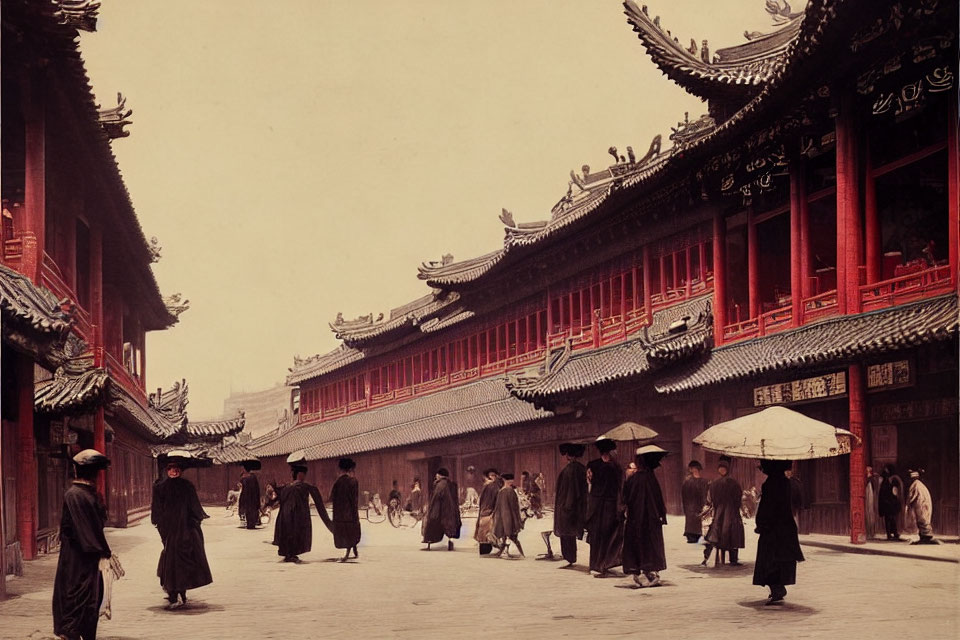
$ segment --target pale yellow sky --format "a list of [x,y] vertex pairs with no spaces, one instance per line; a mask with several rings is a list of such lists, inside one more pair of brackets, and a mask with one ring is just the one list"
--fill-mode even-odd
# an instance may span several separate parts
[[[706,107],[662,76],[627,23],[618,0],[489,0],[485,2],[341,0],[103,0],[97,33],[83,35],[82,48],[99,102],[112,105],[121,90],[134,112],[130,136],[113,144],[145,234],[160,238],[164,257],[154,268],[163,293],[182,292],[192,305],[174,329],[148,335],[148,387],[166,386],[183,376],[191,386],[191,418],[218,416],[229,390],[257,390],[282,381],[294,357],[330,350],[338,344],[327,325],[341,310],[346,318],[396,307],[428,291],[416,277],[418,263],[449,253],[462,260],[502,246],[501,206],[512,210],[518,222],[547,219],[551,206],[565,193],[570,168],[608,166],[607,147],[631,145],[640,157],[656,133],[666,138],[686,110],[694,120]],[[682,41],[710,39],[710,50],[743,42],[743,29],[772,31],[761,0],[649,0],[650,10]]]

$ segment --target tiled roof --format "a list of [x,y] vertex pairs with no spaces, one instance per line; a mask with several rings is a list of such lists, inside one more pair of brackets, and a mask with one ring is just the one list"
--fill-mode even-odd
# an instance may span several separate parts
[[260,457],[284,455],[303,448],[310,459],[319,459],[434,440],[549,417],[552,413],[538,409],[527,403],[512,397],[505,387],[503,377],[483,380],[410,400],[406,402],[360,413],[329,421],[301,426],[251,442],[249,447]]
[[109,134],[101,127],[94,93],[81,56],[78,29],[91,30],[96,26],[96,6],[100,3],[83,0],[47,0],[34,2],[4,3],[5,20],[31,35],[47,49],[50,72],[54,74],[77,115],[78,135],[88,144],[94,160],[114,198],[117,214],[113,223],[124,238],[121,246],[132,254],[128,264],[135,275],[145,286],[140,304],[148,330],[165,328],[176,323],[177,319],[167,311],[151,268],[152,255],[111,147]]
[[73,321],[71,314],[67,313],[54,295],[44,288],[36,286],[25,276],[0,264],[0,315],[3,323],[9,323],[35,334],[59,337],[65,336]]
[[355,349],[344,344],[325,354],[319,354],[306,359],[294,358],[294,365],[286,379],[286,385],[295,385],[305,380],[320,376],[345,366],[364,359],[365,355],[362,351]]
[[35,400],[35,410],[39,413],[70,413],[80,411],[92,405],[101,404],[109,376],[104,368],[86,368],[78,370],[72,370],[61,366],[50,381],[37,386],[34,396]]
[[168,440],[183,432],[187,421],[187,416],[183,414],[179,416],[160,411],[151,405],[145,406],[137,399],[133,397],[121,384],[109,384],[107,394],[108,407],[116,414],[121,416],[128,425],[139,429],[146,438],[159,442]]
[[[610,382],[643,374],[659,366],[688,357],[709,347],[712,331],[710,309],[711,295],[705,295],[681,304],[656,312],[651,327],[644,334],[625,342],[593,350],[571,352],[568,344],[563,350],[556,352],[539,369],[509,376],[507,386],[516,397],[541,405],[543,399],[593,387]],[[670,327],[687,317],[686,330],[671,333]]]
[[645,6],[641,9],[631,0],[625,0],[624,5],[626,17],[654,62],[669,78],[696,96],[706,99],[738,92],[742,94],[769,81],[785,64],[791,45],[799,38],[802,12],[787,20],[784,26],[770,34],[758,35],[746,44],[718,50],[712,62],[705,41],[699,45],[693,40],[688,48],[659,24],[659,17],[651,19]]
[[422,322],[448,307],[459,299],[459,295],[455,293],[441,295],[437,293],[431,293],[412,302],[392,310],[388,319],[384,319],[382,314],[375,320],[372,313],[354,320],[344,320],[338,315],[337,320],[329,326],[337,337],[350,347],[359,347],[371,341],[405,329],[409,330],[416,327]]
[[756,339],[715,348],[702,360],[683,365],[654,381],[654,388],[662,394],[694,389],[794,367],[815,366],[824,363],[840,362],[875,354],[953,338],[958,332],[958,310],[957,295],[952,294],[888,309],[853,316],[830,318],[814,324]]
[[250,461],[258,459],[245,444],[237,442],[232,442],[227,444],[219,443],[212,446],[208,443],[162,444],[151,447],[152,456],[156,457],[174,450],[184,450],[189,451],[198,458],[209,460],[214,464],[238,464],[245,461]]
[[245,423],[245,415],[241,410],[235,418],[210,421],[189,421],[186,426],[186,433],[188,437],[206,437],[217,436],[221,437],[235,435],[244,429]]

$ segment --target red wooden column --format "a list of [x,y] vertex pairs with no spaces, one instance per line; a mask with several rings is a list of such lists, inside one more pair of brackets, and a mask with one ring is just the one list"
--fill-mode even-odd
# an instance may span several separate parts
[[37,552],[36,538],[37,528],[37,464],[35,450],[34,427],[34,363],[29,358],[19,355],[16,359],[16,371],[18,398],[17,498],[16,502],[18,535],[24,559],[28,560],[35,559]]
[[866,283],[874,283],[882,279],[881,270],[882,248],[880,226],[877,209],[875,181],[872,172],[872,162],[869,145],[865,145],[865,179],[864,202],[865,228]]
[[955,92],[950,102],[948,125],[947,147],[948,153],[948,189],[949,205],[948,212],[949,228],[948,232],[950,276],[953,287],[957,287],[960,246],[960,164],[957,127],[958,119],[958,98]]
[[692,266],[691,259],[691,248],[687,247],[685,251],[685,294],[686,298],[690,298],[692,293],[692,277],[691,270]]
[[45,244],[45,119],[44,94],[28,80],[29,85],[25,91],[27,98],[24,105],[25,117],[25,180],[22,258],[21,269],[35,284],[39,284]]
[[713,312],[714,318],[714,342],[717,346],[723,343],[723,331],[727,321],[726,314],[726,224],[722,211],[718,210],[714,213],[713,228],[713,236],[714,306]]
[[809,211],[806,177],[806,167],[804,161],[797,161],[797,193],[799,209],[800,239],[801,243],[800,256],[801,288],[802,298],[806,299],[821,292],[814,290],[812,279],[811,259],[812,253]]
[[747,241],[748,259],[748,301],[749,317],[752,319],[759,317],[760,302],[759,304],[759,277],[757,227],[754,215],[754,209],[751,205],[748,209],[748,237]]
[[800,168],[801,162],[793,162],[790,166],[790,224],[791,268],[791,305],[792,325],[796,327],[802,325],[803,293],[803,282],[805,275],[802,270],[803,262],[801,258],[803,250],[801,215],[801,197],[806,195],[802,193],[802,177]]
[[850,510],[850,539],[852,544],[862,544],[866,542],[865,517],[865,433],[867,427],[864,384],[862,367],[859,363],[849,366],[848,373],[849,416],[849,430],[861,439],[861,443],[852,445],[849,462]]
[[666,273],[666,255],[661,254],[659,260],[660,270],[659,268],[660,291],[663,300],[666,300],[667,296],[668,285]]
[[[93,339],[94,367],[104,367],[103,324],[103,252],[102,231],[99,223],[93,223],[90,228],[90,314],[93,331]],[[100,405],[94,415],[94,448],[106,455],[104,407]],[[108,501],[108,479],[109,469],[98,474],[97,489]],[[107,502],[108,511],[111,505]]]
[[652,325],[652,285],[650,251],[650,245],[645,245],[642,250],[643,301],[645,320],[646,325]]
[[862,260],[861,239],[862,226],[860,214],[857,155],[856,125],[853,96],[846,94],[841,98],[840,111],[836,123],[837,226],[837,268],[838,304],[840,313],[858,313],[860,305],[859,286],[859,266]]

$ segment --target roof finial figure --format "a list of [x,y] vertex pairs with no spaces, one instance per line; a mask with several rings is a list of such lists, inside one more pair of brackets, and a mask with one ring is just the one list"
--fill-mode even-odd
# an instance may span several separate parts
[[636,157],[632,148],[632,146],[627,146],[627,154],[628,160],[630,164],[635,164],[636,162]]
[[509,227],[516,227],[512,212],[503,207],[501,214],[499,218],[503,224]]

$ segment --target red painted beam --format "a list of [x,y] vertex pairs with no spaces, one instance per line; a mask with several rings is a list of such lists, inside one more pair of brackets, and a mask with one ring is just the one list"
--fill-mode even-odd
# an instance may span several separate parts
[[758,271],[759,267],[759,251],[757,235],[757,224],[755,218],[755,213],[752,206],[748,208],[748,220],[747,224],[748,230],[747,248],[748,252],[748,304],[749,318],[753,319],[759,316],[760,303],[759,298],[759,275]]
[[713,225],[714,229],[713,241],[714,245],[713,257],[714,261],[714,341],[717,346],[723,343],[723,329],[727,322],[726,313],[726,222],[722,212],[718,209],[714,215]]
[[17,529],[24,559],[31,560],[37,556],[36,536],[37,532],[37,473],[36,452],[34,436],[34,362],[26,357],[18,355],[16,361],[16,373],[18,389],[17,486],[16,506],[17,514]]

